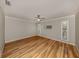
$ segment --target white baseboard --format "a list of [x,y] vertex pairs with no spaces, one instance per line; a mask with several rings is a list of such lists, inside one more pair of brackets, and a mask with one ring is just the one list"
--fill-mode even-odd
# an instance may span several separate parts
[[[75,46],[75,43],[72,43],[68,41],[64,41],[60,39],[57,39],[46,36],[42,35],[37,35],[43,37],[44,37],[49,39],[58,41],[62,42],[73,45]],[[8,41],[5,41],[5,43],[8,43],[14,41],[20,40],[24,38],[28,38],[33,36],[37,36],[35,35],[31,35],[29,36],[22,37],[20,38],[12,39]]]
[[20,37],[22,38],[17,38],[9,40],[5,40],[5,43],[7,43],[19,40],[26,38],[28,38],[36,35],[29,35],[31,36]]
[[52,38],[47,36],[41,35],[38,36],[44,37],[49,39],[54,40],[65,43],[70,44],[74,46],[75,46],[75,43],[72,43],[68,41],[66,41],[59,39]]

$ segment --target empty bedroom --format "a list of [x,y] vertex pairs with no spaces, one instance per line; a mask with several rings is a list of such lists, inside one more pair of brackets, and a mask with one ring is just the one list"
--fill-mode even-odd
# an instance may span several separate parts
[[79,0],[0,0],[0,57],[3,58],[79,58]]

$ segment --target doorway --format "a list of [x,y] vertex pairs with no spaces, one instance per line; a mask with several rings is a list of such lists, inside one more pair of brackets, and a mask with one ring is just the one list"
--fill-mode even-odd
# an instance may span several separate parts
[[69,38],[69,21],[67,19],[66,21],[62,21],[61,24],[61,40],[63,40],[67,41]]

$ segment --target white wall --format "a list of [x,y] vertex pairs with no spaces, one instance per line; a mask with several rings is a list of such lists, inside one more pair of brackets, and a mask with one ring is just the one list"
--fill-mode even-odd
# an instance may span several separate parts
[[68,17],[69,21],[69,43],[71,43],[75,45],[75,15],[70,16]]
[[[74,45],[75,43],[75,16],[73,15],[69,16],[67,16],[58,18],[56,19],[52,19],[48,21],[42,22],[41,25],[41,33],[38,35],[42,36],[52,39],[54,39],[60,41],[61,41],[61,23],[62,21],[67,20],[69,21],[69,39],[67,41],[63,41],[62,39],[63,42],[69,43]],[[49,29],[49,30],[44,27],[47,25],[52,25],[52,29]]]
[[79,48],[79,13],[77,13],[75,19],[76,19],[75,22],[75,27],[76,31],[75,29],[76,34],[75,32],[76,36],[76,42],[75,42],[77,47]]
[[26,20],[13,17],[11,17],[5,16],[5,41],[6,43],[9,42],[21,39],[29,37],[35,35],[35,28],[33,27],[35,27],[34,23],[30,22]]
[[1,7],[0,5],[0,58],[1,56],[3,51],[4,45],[4,30],[5,32],[4,28],[5,30],[5,24],[4,26],[5,22],[5,19],[2,8]]
[[[69,20],[69,39],[67,41],[63,41],[71,44],[75,44],[75,16],[73,15],[70,16],[67,16],[54,19],[48,20],[50,21],[45,21],[41,23],[41,27],[38,27],[38,34],[41,36],[48,37],[46,38],[54,39],[60,41],[61,41],[61,22],[65,20]],[[16,41],[14,40],[23,39],[21,38],[32,36],[36,34],[36,30],[35,25],[34,23],[27,20],[26,21],[23,19],[22,19],[11,17],[6,16],[5,19],[6,17],[5,26],[5,42]],[[47,25],[52,25],[53,26],[52,30],[49,30],[45,29],[46,24]]]

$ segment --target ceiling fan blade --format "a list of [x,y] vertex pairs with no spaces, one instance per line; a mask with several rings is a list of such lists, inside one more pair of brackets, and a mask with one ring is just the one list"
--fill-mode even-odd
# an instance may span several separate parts
[[39,18],[37,17],[33,17],[37,19]]
[[45,18],[39,18],[42,19],[47,19]]

